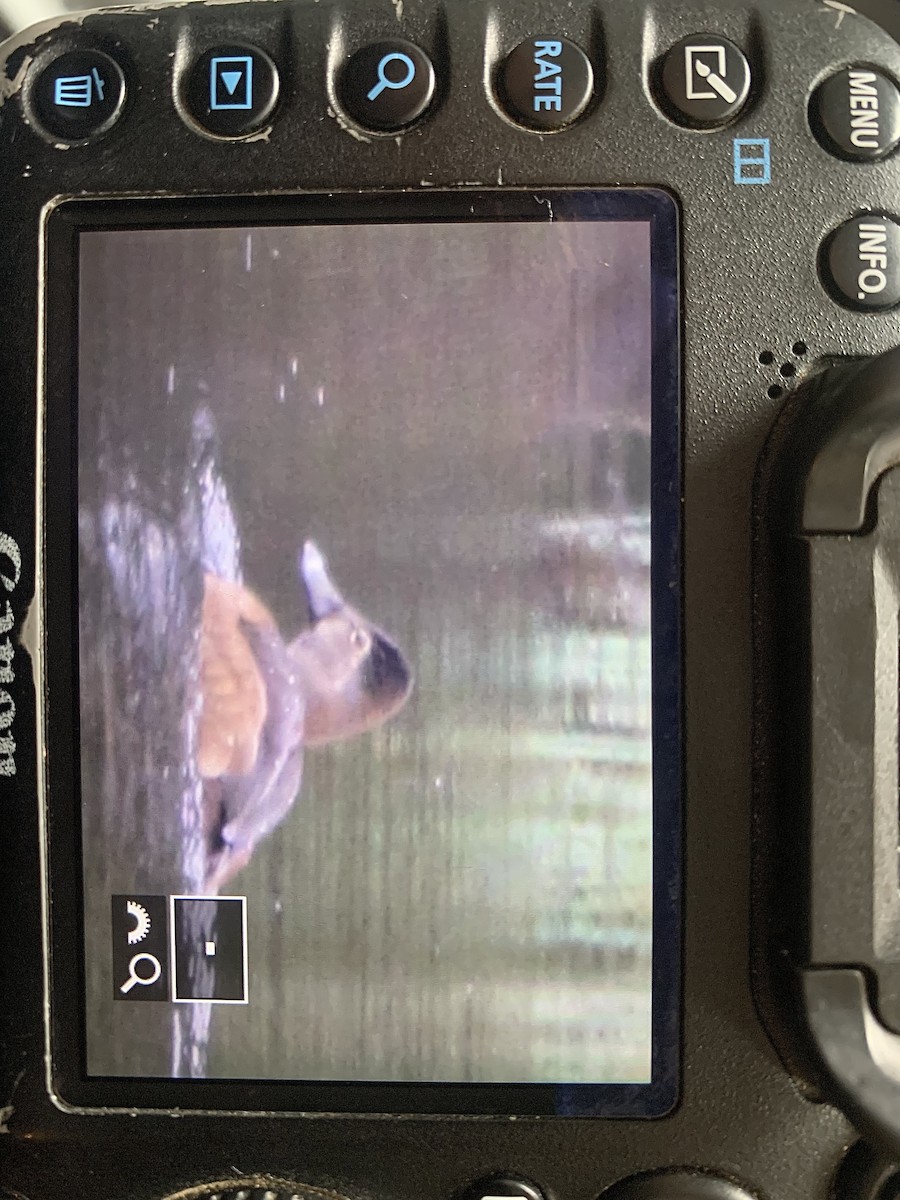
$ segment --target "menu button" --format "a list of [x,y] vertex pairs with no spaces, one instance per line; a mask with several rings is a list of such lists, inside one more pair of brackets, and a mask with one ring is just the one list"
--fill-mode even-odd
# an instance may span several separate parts
[[893,80],[878,70],[865,66],[851,66],[836,73],[823,83],[814,95],[811,113],[812,128],[821,144],[837,157],[855,161],[875,161],[889,154],[900,142],[900,90]]

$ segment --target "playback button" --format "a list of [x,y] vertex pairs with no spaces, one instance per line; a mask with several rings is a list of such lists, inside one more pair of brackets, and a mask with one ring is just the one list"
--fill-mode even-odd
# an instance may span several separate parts
[[124,76],[120,66],[110,57],[96,49],[67,51],[41,68],[30,95],[30,105],[40,128],[54,139],[69,144],[83,143],[103,133],[111,127],[121,114],[126,92]]
[[271,58],[259,48],[246,45],[233,44],[215,47],[204,52],[190,68],[184,98],[189,115],[204,131],[216,137],[232,139],[245,137],[259,130],[271,115],[277,101],[279,88],[278,72]]

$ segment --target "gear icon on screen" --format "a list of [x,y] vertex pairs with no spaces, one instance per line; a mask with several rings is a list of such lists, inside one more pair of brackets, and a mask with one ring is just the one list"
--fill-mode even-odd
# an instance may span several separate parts
[[127,934],[128,945],[135,945],[145,939],[151,927],[151,919],[143,905],[130,899],[126,904],[126,913],[135,920],[134,926]]

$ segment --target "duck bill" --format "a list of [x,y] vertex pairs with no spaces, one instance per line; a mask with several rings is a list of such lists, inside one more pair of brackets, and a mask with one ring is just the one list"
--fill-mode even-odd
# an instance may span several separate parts
[[326,561],[314,542],[306,541],[299,557],[299,572],[306,591],[311,621],[318,621],[345,608],[344,598],[335,586],[328,573]]
[[252,848],[235,850],[227,846],[210,857],[203,887],[205,892],[209,895],[217,895],[223,887],[231,881],[248,863],[252,856]]

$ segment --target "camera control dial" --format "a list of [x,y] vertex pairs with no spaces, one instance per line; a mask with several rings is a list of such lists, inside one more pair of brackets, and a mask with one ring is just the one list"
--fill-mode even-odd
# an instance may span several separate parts
[[[897,852],[898,808],[898,694],[897,609],[894,588],[900,560],[900,346],[875,358],[847,358],[813,376],[797,394],[796,416],[779,451],[775,504],[769,509],[779,530],[779,577],[784,616],[783,645],[791,648],[783,695],[782,798],[791,811],[793,845],[782,880],[783,899],[802,919],[782,934],[805,1019],[811,1063],[823,1095],[843,1111],[870,1140],[895,1158],[900,1148],[900,970],[895,949],[900,928]],[[840,876],[853,883],[835,886]]]
[[710,1173],[690,1170],[676,1170],[649,1173],[630,1177],[619,1182],[602,1194],[601,1200],[750,1200],[750,1194],[737,1184]]

